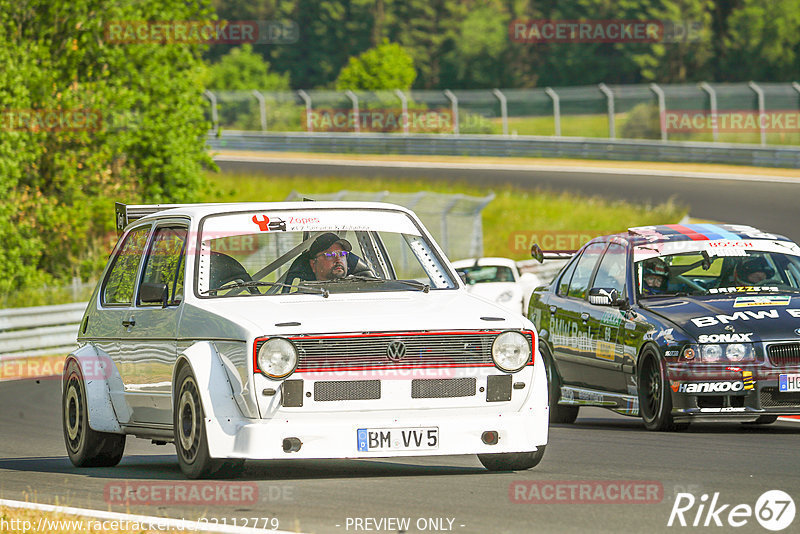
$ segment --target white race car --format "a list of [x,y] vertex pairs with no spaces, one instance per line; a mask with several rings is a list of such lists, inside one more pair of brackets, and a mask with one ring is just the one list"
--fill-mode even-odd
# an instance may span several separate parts
[[542,283],[535,274],[528,272],[520,273],[516,262],[510,258],[489,257],[475,259],[466,259],[453,262],[453,266],[465,280],[469,292],[487,299],[515,312],[521,312],[523,316],[527,314],[528,303],[533,290]]
[[537,335],[530,320],[471,296],[437,244],[411,210],[390,204],[345,202],[288,202],[170,206],[118,206],[118,225],[124,228],[80,325],[78,348],[66,358],[63,380],[63,429],[68,455],[75,466],[113,466],[121,460],[127,434],[161,443],[174,442],[181,470],[190,478],[239,469],[246,459],[343,458],[476,454],[489,470],[529,469],[541,462],[548,436],[547,374],[538,356]]

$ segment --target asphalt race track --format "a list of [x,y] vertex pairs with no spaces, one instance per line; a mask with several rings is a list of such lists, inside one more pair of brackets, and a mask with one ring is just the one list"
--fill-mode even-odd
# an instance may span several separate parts
[[[727,523],[731,508],[742,504],[754,509],[760,496],[769,490],[783,490],[800,503],[800,422],[780,421],[768,426],[747,426],[734,423],[694,424],[684,433],[657,433],[645,431],[639,419],[623,417],[597,408],[584,409],[575,425],[554,425],[543,461],[535,470],[494,474],[483,469],[476,458],[457,456],[399,459],[248,462],[243,477],[190,483],[217,490],[223,486],[249,490],[252,499],[211,498],[195,504],[164,498],[126,504],[112,502],[111,495],[133,491],[124,484],[168,484],[185,485],[172,445],[158,446],[129,436],[123,462],[115,468],[76,469],[65,454],[60,418],[60,377],[49,378],[0,383],[0,498],[157,516],[244,524],[244,518],[259,518],[259,527],[275,517],[279,529],[306,533],[399,532],[393,517],[410,523],[409,531],[487,534],[549,532],[727,532],[734,529]],[[424,172],[432,178],[518,184],[531,188],[578,189],[585,193],[639,201],[661,201],[671,196],[690,206],[691,215],[726,222],[747,223],[800,240],[797,206],[800,185],[743,181],[539,171],[492,171],[438,169]],[[223,170],[293,175],[357,175],[420,178],[421,170],[339,166],[221,163]],[[582,481],[611,481],[604,494],[611,502],[604,502],[595,495],[586,503],[570,492]],[[696,502],[683,514],[689,527],[667,526],[678,493],[691,494]],[[766,532],[754,515],[738,518],[746,523],[736,532]],[[656,489],[655,499],[642,499],[634,489],[644,487]],[[716,509],[729,505],[713,518],[706,514],[716,494]],[[612,489],[621,490],[630,502],[621,504]],[[556,502],[536,503],[536,491]],[[799,517],[783,532],[798,532]],[[683,496],[680,504],[687,508],[689,497]],[[716,516],[724,526],[714,526]]]
[[221,171],[254,174],[324,176],[348,176],[402,178],[414,178],[427,177],[432,179],[473,182],[483,185],[500,186],[507,183],[526,188],[544,188],[556,191],[577,191],[587,195],[599,195],[607,198],[649,203],[659,203],[673,197],[680,205],[688,206],[690,216],[722,222],[744,224],[785,235],[800,242],[800,179],[795,183],[697,178],[682,176],[656,176],[649,174],[600,174],[588,171],[476,169],[418,168],[373,165],[359,166],[330,162],[324,165],[298,162],[288,163],[269,161],[232,161],[216,158]]
[[[797,452],[800,441],[800,422],[781,422],[759,428],[737,424],[694,424],[686,433],[649,433],[636,418],[625,418],[600,409],[587,409],[573,426],[553,426],[545,457],[539,467],[525,472],[491,473],[483,469],[475,457],[450,456],[415,459],[338,460],[251,462],[241,478],[199,482],[213,488],[233,482],[250,487],[254,500],[229,504],[203,501],[200,505],[165,504],[163,497],[153,503],[122,505],[106,502],[126,484],[185,483],[171,445],[157,446],[128,436],[126,455],[117,468],[76,469],[65,455],[60,421],[60,380],[53,378],[0,383],[0,497],[147,515],[187,518],[228,518],[278,518],[280,530],[322,533],[365,532],[354,528],[356,518],[410,518],[412,527],[437,518],[444,528],[426,530],[466,533],[591,532],[660,532],[696,529],[667,526],[676,493],[691,492],[699,502],[703,495],[719,492],[718,505],[731,504],[720,516],[723,522],[732,505],[753,505],[766,490],[781,489],[799,499],[800,473]],[[560,497],[568,502],[553,504],[524,502],[535,497],[529,488],[517,494],[516,482],[537,480],[541,498],[547,497],[545,485],[553,481],[617,480],[629,484],[644,481],[659,487],[654,503],[617,504],[569,503],[569,488]],[[764,532],[753,516],[738,532]],[[688,524],[692,525],[698,505],[684,513]]]

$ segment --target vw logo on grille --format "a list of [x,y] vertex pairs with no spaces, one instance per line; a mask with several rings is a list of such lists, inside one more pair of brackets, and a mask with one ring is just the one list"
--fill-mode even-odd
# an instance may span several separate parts
[[796,329],[795,328],[794,332],[796,335],[800,336],[800,328]]
[[386,351],[387,353],[387,357],[392,361],[399,361],[404,357],[406,352],[406,348],[403,342],[399,341],[394,341],[389,344]]

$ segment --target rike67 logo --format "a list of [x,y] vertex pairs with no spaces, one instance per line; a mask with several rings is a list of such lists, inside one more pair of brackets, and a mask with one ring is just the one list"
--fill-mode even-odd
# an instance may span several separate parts
[[753,517],[763,528],[773,531],[780,531],[785,529],[793,523],[796,511],[794,502],[791,496],[780,490],[771,490],[762,494],[756,501],[755,506],[744,504],[732,505],[721,501],[719,492],[715,492],[712,496],[704,493],[698,500],[692,493],[678,493],[667,523],[667,527],[678,526],[707,527],[712,526],[721,527],[725,526],[737,528],[748,524]]

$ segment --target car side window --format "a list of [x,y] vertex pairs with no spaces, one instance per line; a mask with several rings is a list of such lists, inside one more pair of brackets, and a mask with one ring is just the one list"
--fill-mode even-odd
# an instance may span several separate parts
[[561,296],[565,296],[568,294],[569,286],[573,273],[578,262],[580,258],[573,260],[564,272],[560,280],[557,293]]
[[625,246],[617,243],[611,243],[602,259],[593,284],[594,287],[611,288],[616,289],[620,296],[624,296],[626,269],[626,260],[627,258]]
[[139,264],[142,256],[150,226],[142,226],[131,231],[126,237],[124,242],[118,251],[103,287],[102,300],[103,305],[128,305],[132,304],[134,287]]
[[607,243],[600,242],[589,245],[578,260],[569,287],[568,296],[581,299],[585,298],[588,290],[588,286],[592,272]]
[[188,230],[184,227],[159,227],[154,234],[147,257],[142,278],[142,284],[166,284],[168,291],[168,304],[177,304],[183,299],[183,259],[185,251],[184,246]]

